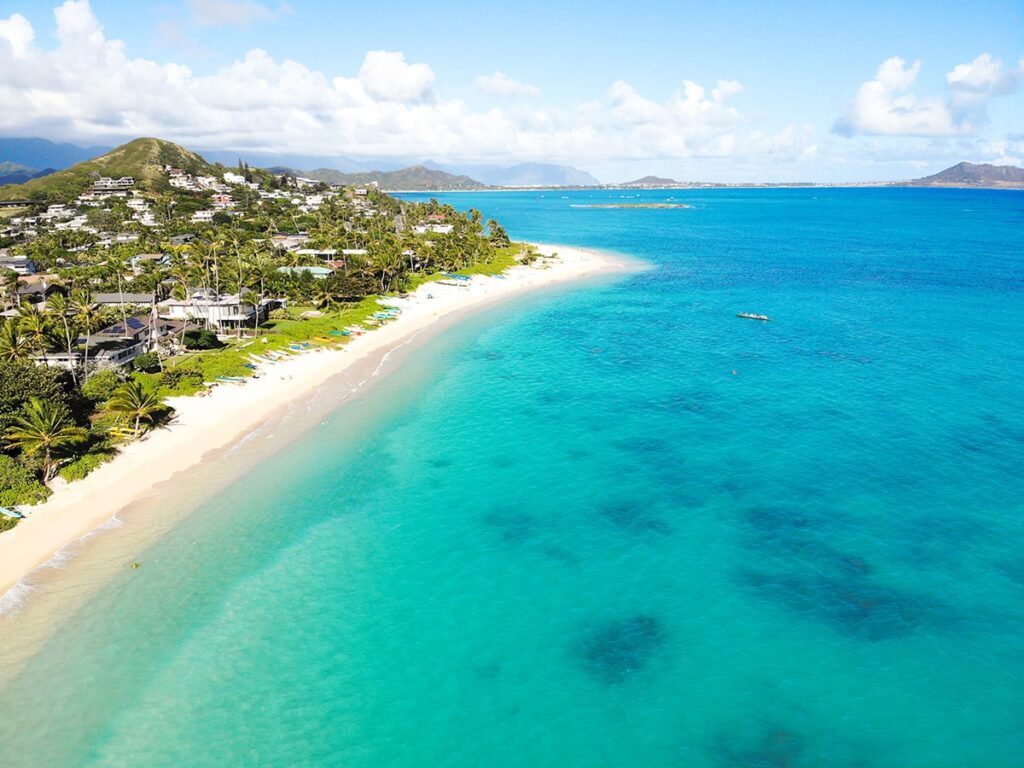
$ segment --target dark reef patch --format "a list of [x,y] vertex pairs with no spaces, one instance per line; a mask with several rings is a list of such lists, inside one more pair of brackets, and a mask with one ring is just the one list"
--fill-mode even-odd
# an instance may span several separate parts
[[617,528],[634,533],[654,533],[665,536],[672,534],[672,528],[662,520],[650,513],[650,511],[635,503],[627,502],[618,502],[604,506],[601,510],[601,515]]
[[824,520],[778,507],[756,507],[746,511],[743,518],[747,532],[747,544],[753,548],[770,551],[774,557],[785,560],[792,564],[802,564],[819,571],[834,572],[845,575],[866,575],[872,571],[869,563],[858,556],[838,550],[820,539]]
[[586,669],[597,678],[609,684],[620,684],[647,665],[666,640],[666,632],[661,622],[650,616],[638,614],[629,618],[615,620],[595,627],[578,642],[578,653]]
[[565,548],[558,546],[546,546],[541,549],[543,554],[553,560],[569,565],[575,565],[579,563],[579,558],[574,554]]
[[497,455],[492,458],[491,463],[493,467],[504,469],[513,467],[518,463],[518,459],[514,456],[508,455]]
[[832,577],[814,573],[769,573],[757,571],[748,571],[742,574],[742,582],[760,598],[824,623],[844,635],[874,642],[906,636],[916,631],[935,617],[937,606],[927,600],[870,582],[860,575]]
[[752,736],[748,734],[721,734],[716,740],[714,748],[715,758],[720,765],[729,768],[796,768],[801,765],[800,759],[805,750],[805,741],[801,736],[784,728],[771,727],[760,731]]
[[536,517],[528,513],[505,509],[497,509],[485,515],[484,521],[489,527],[497,531],[502,540],[511,544],[521,544],[535,537],[539,529],[539,522]]

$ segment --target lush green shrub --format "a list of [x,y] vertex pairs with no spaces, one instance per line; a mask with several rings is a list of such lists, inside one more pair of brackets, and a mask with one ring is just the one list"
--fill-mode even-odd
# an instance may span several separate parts
[[183,334],[183,341],[186,348],[190,350],[195,350],[214,349],[223,346],[217,338],[215,333],[208,329],[195,330],[188,331]]
[[168,390],[191,390],[202,386],[203,382],[202,374],[199,371],[185,368],[168,368],[160,376],[158,380],[159,386]]
[[82,385],[82,393],[94,403],[101,403],[107,401],[118,387],[123,383],[123,379],[114,370],[104,369],[92,373],[88,379]]
[[32,362],[14,361],[0,361],[0,435],[4,432],[22,412],[22,406],[32,397],[62,403],[84,419],[84,413],[88,411],[88,405],[83,409],[69,373],[61,368],[38,365]]
[[80,480],[102,464],[107,462],[116,454],[116,450],[102,443],[99,447],[65,465],[59,472],[60,477],[68,481]]
[[39,482],[35,474],[28,468],[8,455],[0,455],[0,506],[10,506],[20,504],[33,504],[44,500],[50,495],[50,491],[46,486]]
[[136,370],[147,372],[155,372],[160,370],[160,358],[156,352],[144,352],[136,357],[133,361],[133,365]]

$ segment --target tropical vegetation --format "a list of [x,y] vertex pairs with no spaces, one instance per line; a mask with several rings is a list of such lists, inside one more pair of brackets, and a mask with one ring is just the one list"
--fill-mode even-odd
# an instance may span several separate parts
[[[0,268],[0,477],[7,504],[38,502],[55,477],[79,478],[115,454],[119,444],[139,438],[171,416],[165,397],[194,394],[224,379],[253,376],[252,354],[290,353],[294,346],[333,346],[345,343],[345,328],[379,324],[379,296],[403,292],[451,273],[496,273],[534,256],[530,248],[512,242],[501,224],[474,210],[464,213],[435,200],[411,203],[370,189],[330,188],[251,168],[240,161],[234,177],[245,181],[231,188],[231,205],[204,222],[193,222],[193,214],[210,208],[213,192],[183,191],[169,186],[166,168],[173,166],[193,174],[223,175],[227,170],[169,142],[143,138],[70,170],[0,190],[0,197],[29,198],[24,221],[37,222],[20,233],[0,235],[0,255],[27,257],[46,281],[44,292],[25,292],[32,281]],[[208,296],[237,295],[256,306],[272,303],[280,308],[227,332],[198,317],[120,369],[103,368],[97,360],[97,331],[151,313],[151,306],[132,306],[130,297],[141,293],[183,300],[199,291]],[[154,219],[144,224],[123,196],[88,205],[78,197],[98,175],[133,175]],[[87,224],[77,229],[45,224],[43,214],[54,204],[65,206]],[[100,293],[123,297],[120,302],[98,304],[94,297]],[[280,244],[290,238],[302,246]]]

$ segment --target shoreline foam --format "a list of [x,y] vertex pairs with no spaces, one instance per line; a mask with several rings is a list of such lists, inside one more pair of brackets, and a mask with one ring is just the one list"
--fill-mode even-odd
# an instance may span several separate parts
[[125,447],[117,457],[76,483],[58,487],[47,501],[35,507],[17,527],[0,536],[0,601],[7,596],[32,572],[58,558],[67,547],[86,538],[115,518],[118,512],[149,495],[156,486],[201,463],[210,453],[229,448],[244,440],[283,407],[309,397],[329,379],[356,368],[361,361],[376,361],[367,378],[375,377],[388,356],[443,319],[539,289],[575,280],[628,269],[628,260],[609,254],[563,246],[543,245],[538,248],[545,256],[557,252],[560,258],[542,265],[520,266],[508,270],[502,278],[474,276],[468,288],[423,284],[404,304],[400,319],[357,338],[337,350],[310,351],[261,369],[261,378],[247,380],[246,385],[217,387],[206,397],[181,397],[168,399],[177,411],[171,425]]

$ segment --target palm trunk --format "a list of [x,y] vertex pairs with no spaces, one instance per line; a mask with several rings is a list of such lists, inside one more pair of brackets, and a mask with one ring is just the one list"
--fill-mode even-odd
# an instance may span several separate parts
[[76,386],[78,385],[76,367],[73,363],[72,356],[72,341],[70,335],[70,328],[67,320],[67,316],[63,314],[62,318],[65,331],[65,337],[67,344],[68,360],[73,381]]
[[127,321],[123,295],[122,275],[119,268],[118,273],[119,303],[122,317],[122,321],[126,336],[128,332]]

